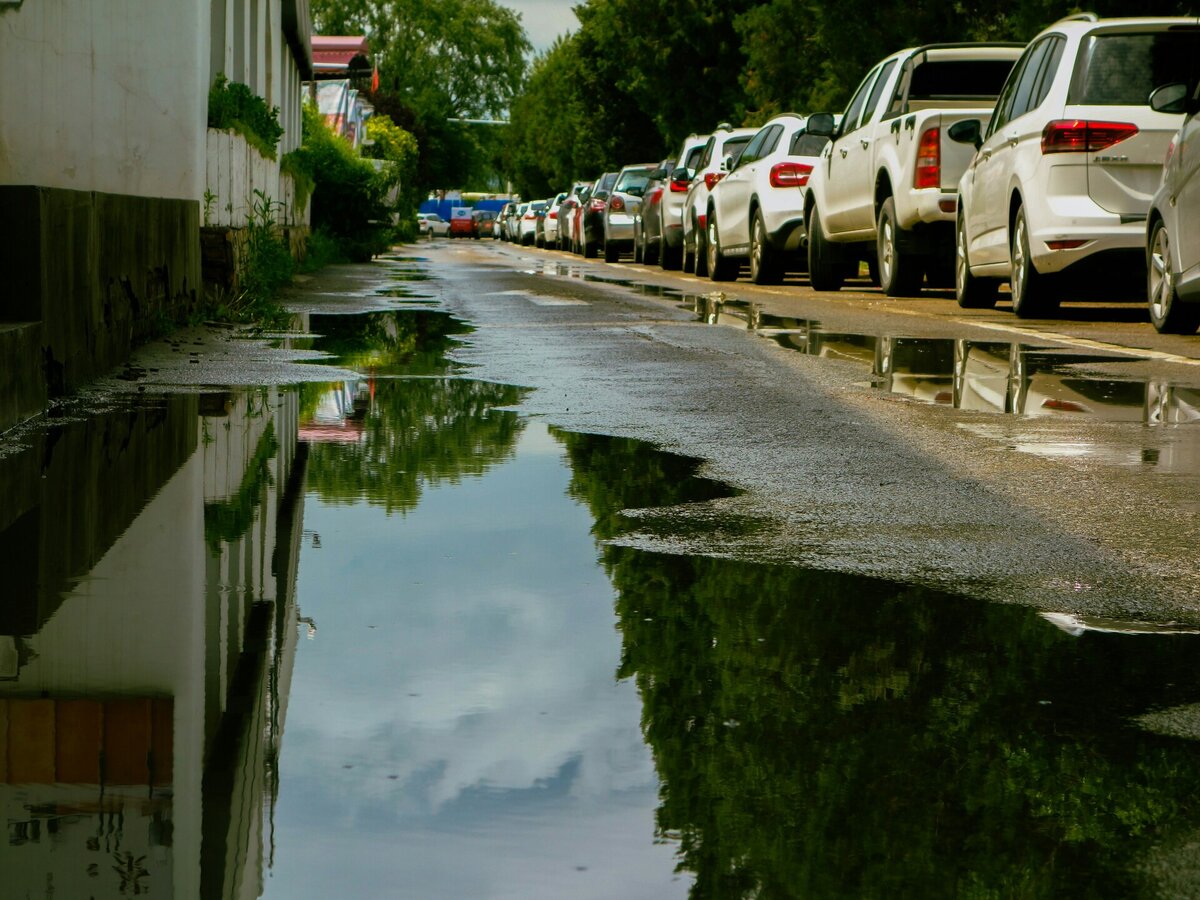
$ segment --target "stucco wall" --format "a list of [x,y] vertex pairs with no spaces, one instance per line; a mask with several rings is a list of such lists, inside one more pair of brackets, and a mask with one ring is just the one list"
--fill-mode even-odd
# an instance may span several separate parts
[[38,0],[0,10],[0,184],[24,184],[160,198],[200,199],[204,191],[206,110],[209,79],[209,4],[201,0]]

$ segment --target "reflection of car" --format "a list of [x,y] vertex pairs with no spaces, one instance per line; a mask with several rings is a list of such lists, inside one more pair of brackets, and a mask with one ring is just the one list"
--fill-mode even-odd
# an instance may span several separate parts
[[420,235],[435,236],[444,236],[448,234],[450,229],[450,224],[444,220],[436,213],[419,213],[417,217],[418,225],[418,232]]
[[616,262],[622,252],[631,251],[633,247],[634,221],[650,174],[655,168],[654,163],[626,166],[619,172],[607,201],[604,213],[603,242],[605,261]]
[[456,207],[452,209],[449,230],[449,237],[472,237],[474,232],[473,210],[469,207]]
[[1200,117],[1200,85],[1177,83],[1160,86],[1151,96],[1150,105],[1153,110],[1186,112],[1186,116],[1168,151],[1160,186],[1152,201],[1146,232],[1148,272],[1147,290],[1150,319],[1159,332],[1192,334],[1200,327]]
[[804,248],[804,189],[829,138],[807,135],[805,117],[787,113],[770,119],[740,153],[734,168],[710,190],[706,220],[709,277],[716,281],[736,277],[738,258],[748,257],[751,281],[760,285],[779,282],[787,268],[805,268],[808,259],[801,252]]
[[1122,287],[1122,279],[1136,278],[1139,284],[1145,259],[1146,219],[1172,134],[1180,125],[1179,113],[1151,106],[1150,94],[1167,83],[1191,83],[1200,40],[1195,18],[1096,20],[1094,16],[1077,16],[1052,25],[1035,38],[1014,67],[1002,91],[985,134],[968,119],[957,124],[953,138],[980,147],[960,184],[957,236],[956,288],[961,306],[989,306],[995,303],[998,280],[1009,279],[1013,311],[1020,316],[1044,315],[1055,308],[1065,293],[1102,280],[1107,296]]
[[496,213],[491,210],[477,210],[472,213],[473,225],[473,237],[477,239],[484,237],[494,238],[494,224],[496,217]]

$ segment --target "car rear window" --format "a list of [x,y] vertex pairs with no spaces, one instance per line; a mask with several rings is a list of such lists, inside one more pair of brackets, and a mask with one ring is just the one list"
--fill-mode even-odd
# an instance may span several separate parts
[[1192,83],[1197,56],[1200,52],[1200,29],[1190,28],[1146,33],[1111,33],[1090,35],[1079,56],[1080,61],[1067,103],[1082,105],[1114,105],[1147,106],[1150,93],[1158,86],[1175,82]]
[[913,69],[908,96],[909,102],[945,99],[968,99],[982,98],[994,100],[998,97],[1006,79],[1014,64],[1016,59],[1003,60],[929,60]]
[[602,177],[597,186],[597,191],[610,191],[617,178],[617,173],[605,173]]
[[688,169],[694,170],[698,167],[699,161],[705,149],[705,145],[698,145],[688,152],[684,165]]
[[649,180],[650,169],[626,170],[621,176],[614,187],[614,191],[624,192],[628,192],[632,189],[639,188],[645,188]]
[[743,149],[747,146],[754,135],[750,134],[745,136],[732,137],[725,141],[722,148],[722,152],[723,156],[732,156],[735,164]]
[[818,157],[830,139],[826,136],[811,135],[803,130],[793,136],[788,155]]

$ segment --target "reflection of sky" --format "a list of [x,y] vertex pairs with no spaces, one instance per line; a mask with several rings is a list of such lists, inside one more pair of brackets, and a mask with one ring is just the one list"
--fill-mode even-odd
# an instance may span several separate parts
[[320,549],[304,544],[300,562],[298,597],[302,613],[315,619],[319,633],[299,648],[287,712],[276,823],[276,858],[265,892],[274,897],[555,898],[684,896],[688,883],[673,875],[674,847],[652,843],[657,781],[639,730],[640,706],[633,684],[613,681],[621,647],[612,608],[613,591],[597,562],[589,512],[566,496],[569,473],[560,449],[539,423],[528,424],[514,460],[459,484],[427,488],[417,510],[399,517],[365,505],[328,507],[309,497],[303,527],[321,534]]

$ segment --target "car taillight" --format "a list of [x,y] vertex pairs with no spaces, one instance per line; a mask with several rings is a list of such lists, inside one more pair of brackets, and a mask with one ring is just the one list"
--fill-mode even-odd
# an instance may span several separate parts
[[772,186],[777,188],[802,187],[806,185],[813,168],[811,165],[792,162],[780,162],[772,167],[769,174],[769,181]]
[[625,210],[625,201],[619,196],[613,196],[609,202],[609,210],[615,212],[621,212]]
[[524,216],[524,220],[533,220],[537,218],[536,213],[532,212],[527,212]]
[[940,171],[940,132],[938,128],[934,127],[925,130],[921,136],[918,147],[916,168],[914,180],[914,188],[919,189],[940,187],[941,178]]
[[1055,120],[1048,123],[1042,131],[1041,148],[1043,154],[1070,152],[1096,152],[1126,139],[1138,133],[1138,127],[1131,123],[1082,120]]
[[704,175],[704,180],[707,188],[711,191],[718,182],[723,178],[725,173],[721,172],[709,172]]
[[670,191],[673,193],[686,193],[689,189],[690,185],[690,181],[684,180],[672,180],[670,183]]
[[556,211],[552,211],[548,213],[548,218],[556,220],[558,216]]
[[591,210],[599,212],[604,210],[606,206],[604,199],[592,199],[589,205]]

